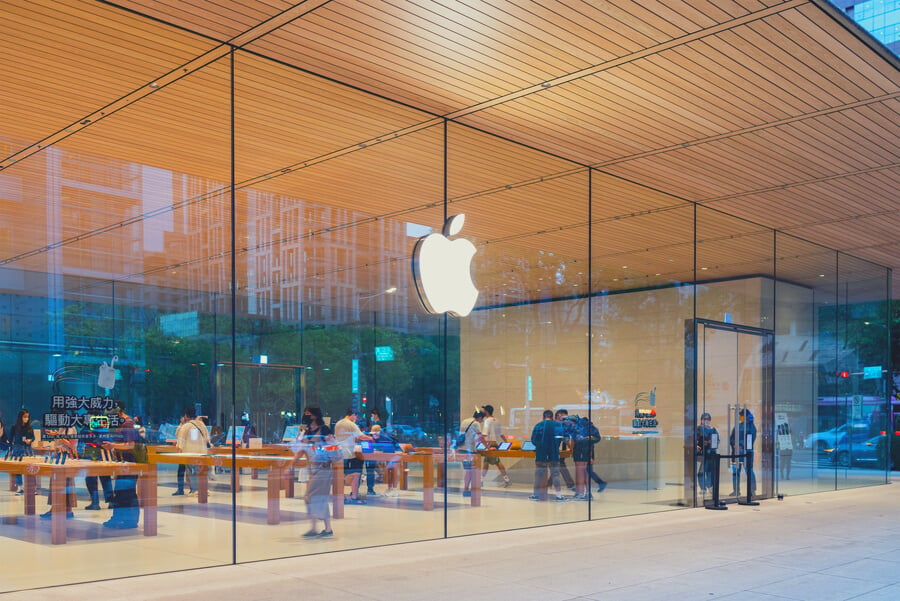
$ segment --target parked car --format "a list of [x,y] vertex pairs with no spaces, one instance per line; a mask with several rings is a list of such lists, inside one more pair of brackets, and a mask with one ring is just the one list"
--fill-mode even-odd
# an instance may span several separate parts
[[863,435],[869,433],[869,424],[865,422],[852,422],[852,429],[850,423],[846,423],[842,425],[822,432],[812,433],[804,439],[804,448],[811,448],[816,450],[821,453],[827,449],[835,447],[840,439],[850,433],[854,436]]
[[421,427],[402,424],[392,424],[387,429],[389,435],[399,442],[410,443],[417,443],[425,439],[426,435]]
[[880,468],[884,467],[887,454],[887,438],[883,435],[879,435],[869,438],[849,436],[845,435],[835,446],[825,449],[825,453],[830,456],[833,463],[841,467],[850,467],[854,465],[865,465]]

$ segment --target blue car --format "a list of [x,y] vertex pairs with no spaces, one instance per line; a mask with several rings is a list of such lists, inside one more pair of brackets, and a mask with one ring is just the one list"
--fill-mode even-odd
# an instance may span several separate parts
[[831,458],[833,463],[841,467],[850,467],[856,465],[883,468],[885,464],[887,441],[885,435],[879,435],[870,438],[852,437],[845,436],[832,448],[824,449]]

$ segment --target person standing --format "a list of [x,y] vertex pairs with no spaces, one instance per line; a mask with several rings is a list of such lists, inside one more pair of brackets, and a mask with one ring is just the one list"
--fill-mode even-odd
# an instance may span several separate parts
[[[751,496],[756,494],[756,480],[754,470],[754,448],[757,432],[753,415],[749,409],[745,408],[740,410],[738,424],[731,430],[729,441],[732,455],[744,456],[736,460],[738,466],[743,465],[746,471],[749,490]],[[733,490],[731,496],[740,496],[740,469],[735,469],[733,473]]]
[[344,456],[345,484],[350,486],[350,495],[344,502],[351,504],[366,504],[365,500],[361,499],[359,495],[359,488],[364,460],[356,456],[355,448],[357,442],[365,440],[370,442],[372,438],[361,431],[356,422],[358,417],[357,411],[351,407],[345,413],[345,417],[336,423],[334,429],[334,436],[343,451]]
[[556,493],[555,501],[563,501],[567,499],[561,494],[560,477],[560,445],[564,437],[563,425],[555,419],[553,411],[545,410],[542,415],[542,420],[535,425],[532,431],[531,440],[535,447],[535,466],[534,493],[529,499],[537,501],[545,500],[547,496],[548,480],[549,471],[549,481],[553,486]]
[[373,408],[370,412],[370,417],[368,426],[370,431],[376,426],[382,429],[384,428],[384,424],[379,410],[377,408]]
[[4,424],[2,420],[2,413],[0,413],[0,451],[5,452],[8,448],[9,443],[6,430]]
[[[81,447],[80,458],[99,462],[103,459],[101,432],[94,429],[99,425],[99,410],[92,408],[87,417],[87,429],[83,429],[81,434],[84,441]],[[91,499],[91,503],[85,506],[85,510],[97,511],[101,509],[99,491],[102,487],[105,502],[111,507],[113,496],[112,478],[108,475],[100,476],[85,476],[85,484]]]
[[[483,437],[489,447],[495,446],[500,442],[505,441],[501,427],[498,421],[493,415],[494,410],[493,405],[483,405],[482,410],[485,415],[482,426]],[[490,465],[496,465],[502,477],[502,481],[501,486],[505,488],[510,486],[511,482],[506,469],[499,457],[495,457],[485,456],[484,461],[482,479],[486,476]]]
[[[192,407],[186,407],[181,418],[181,423],[176,431],[176,446],[181,453],[200,454],[205,454],[210,444],[210,436],[205,423],[196,416],[196,410]],[[189,488],[188,494],[194,494],[194,490],[190,478],[190,474],[196,474],[197,466],[193,465],[179,464],[177,475],[177,488],[173,495],[185,495],[184,487],[186,474]]]
[[[140,505],[137,493],[137,475],[120,475],[115,478],[113,489],[113,496],[111,504],[113,511],[112,517],[104,523],[104,527],[120,529],[133,529],[138,527],[140,512]],[[131,417],[126,414],[124,405],[120,404],[116,409],[116,415],[118,419],[117,441],[104,441],[101,446],[108,451],[115,451],[123,461],[137,463],[137,445],[143,444],[139,431]]]
[[[560,457],[558,461],[559,474],[564,481],[567,488],[574,491],[575,489],[575,482],[566,465],[564,458]],[[563,425],[563,429],[565,433],[568,415],[568,411],[565,409],[560,409],[555,412],[554,417],[555,420]],[[565,436],[560,440],[560,444],[568,448],[571,438],[570,436]]]
[[717,451],[718,443],[718,433],[715,427],[711,426],[711,414],[704,412],[701,416],[701,423],[697,428],[695,437],[696,453],[699,459],[698,482],[702,494],[712,487],[715,468],[715,455]]
[[601,440],[599,431],[589,418],[574,416],[569,418],[566,423],[572,422],[574,432],[569,436],[573,443],[572,448],[576,474],[575,481],[576,489],[574,499],[579,500],[590,501],[592,497],[590,490],[590,482],[589,478],[598,484],[598,493],[606,488],[606,482],[595,473],[593,469],[594,446]]
[[[383,473],[380,465],[374,461],[365,461],[367,488],[367,497],[372,496],[376,496],[374,489],[374,484],[376,480],[380,483],[383,479]],[[370,412],[368,426],[370,433],[373,437],[376,430],[382,431],[382,436],[387,436],[386,432],[383,432],[384,426],[380,412],[377,408],[372,408]]]
[[[399,477],[397,470],[397,461],[395,460],[387,463],[384,471],[388,474],[387,480],[387,490],[384,496],[393,497],[400,495],[397,490]],[[383,446],[389,445],[392,446],[394,451],[399,451],[399,444],[377,424],[372,427],[370,434],[373,444],[379,444]],[[374,489],[375,481],[375,465],[379,462],[373,461],[366,461],[367,471],[366,481],[367,485],[367,493],[365,497],[378,496]]]
[[[32,445],[35,439],[34,430],[30,420],[30,414],[27,409],[23,408],[18,411],[16,419],[8,435],[10,447],[14,456],[29,456],[33,454]],[[20,495],[24,494],[23,483],[23,478],[21,474],[15,475],[16,494]]]
[[[471,456],[477,453],[477,445],[484,440],[482,433],[482,426],[485,416],[484,411],[475,411],[471,417],[461,421],[459,434],[463,437],[461,453]],[[463,497],[471,497],[472,493],[472,489],[475,477],[474,468],[474,463],[471,459],[462,461],[464,472],[464,480]]]
[[[333,536],[329,503],[333,479],[332,464],[324,455],[316,453],[316,449],[334,443],[331,429],[325,425],[320,408],[312,406],[305,409],[302,419],[305,429],[295,442],[294,462],[303,454],[306,454],[309,467],[309,477],[304,498],[307,504],[307,511],[310,522],[310,530],[301,536],[308,538],[327,538]],[[324,530],[318,532],[317,525],[320,519],[324,525]]]
[[[58,455],[65,455],[74,459],[78,459],[77,448],[77,429],[73,426],[68,426],[60,430],[46,430],[46,436],[50,443],[51,456]],[[75,493],[74,478],[65,478],[65,497],[66,516],[69,520],[74,517]],[[41,519],[52,519],[52,489],[47,494],[47,502],[51,509],[40,515]]]

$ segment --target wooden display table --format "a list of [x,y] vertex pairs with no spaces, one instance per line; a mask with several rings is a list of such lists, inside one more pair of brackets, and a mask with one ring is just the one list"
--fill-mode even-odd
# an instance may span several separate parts
[[[267,524],[280,524],[280,498],[282,489],[289,498],[294,496],[294,468],[309,466],[305,457],[294,460],[293,453],[279,452],[279,454],[259,454],[263,449],[236,449],[235,455],[231,455],[231,447],[226,447],[227,453],[211,453],[202,454],[180,453],[173,447],[148,447],[150,462],[157,464],[198,465],[198,503],[208,503],[208,477],[210,468],[223,467],[232,468],[231,481],[235,491],[239,491],[239,477],[238,470],[245,467],[250,469],[267,471]],[[332,462],[333,476],[332,490],[333,504],[333,517],[339,519],[344,517],[343,477],[343,460]],[[247,451],[255,451],[251,454],[242,454]]]
[[119,477],[133,475],[137,476],[137,494],[143,513],[143,535],[148,536],[157,536],[157,469],[155,465],[135,463],[95,461],[79,459],[68,459],[65,464],[46,463],[42,457],[27,457],[20,461],[0,460],[0,472],[7,472],[12,476],[19,474],[24,475],[24,515],[35,515],[35,498],[38,477],[45,476],[50,477],[51,503],[51,539],[53,544],[65,544],[67,539],[66,532],[66,480],[78,477],[101,476]]
[[434,510],[434,492],[435,480],[434,476],[435,464],[435,455],[427,448],[416,450],[410,453],[398,452],[392,453],[375,451],[363,453],[357,453],[357,456],[365,461],[370,461],[390,464],[398,462],[401,466],[398,481],[399,489],[408,490],[407,470],[402,468],[402,464],[417,463],[422,464],[423,482],[423,510],[428,511]]

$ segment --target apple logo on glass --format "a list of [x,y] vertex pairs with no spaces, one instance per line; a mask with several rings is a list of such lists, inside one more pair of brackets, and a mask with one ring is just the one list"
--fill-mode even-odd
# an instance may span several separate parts
[[474,244],[468,240],[460,238],[451,241],[449,237],[460,233],[465,221],[465,214],[458,214],[447,219],[444,225],[442,234],[432,233],[419,239],[414,247],[412,268],[416,287],[420,299],[427,312],[434,314],[449,313],[457,317],[465,317],[470,313],[476,302],[479,294],[472,280],[470,270],[471,261],[476,252]]

